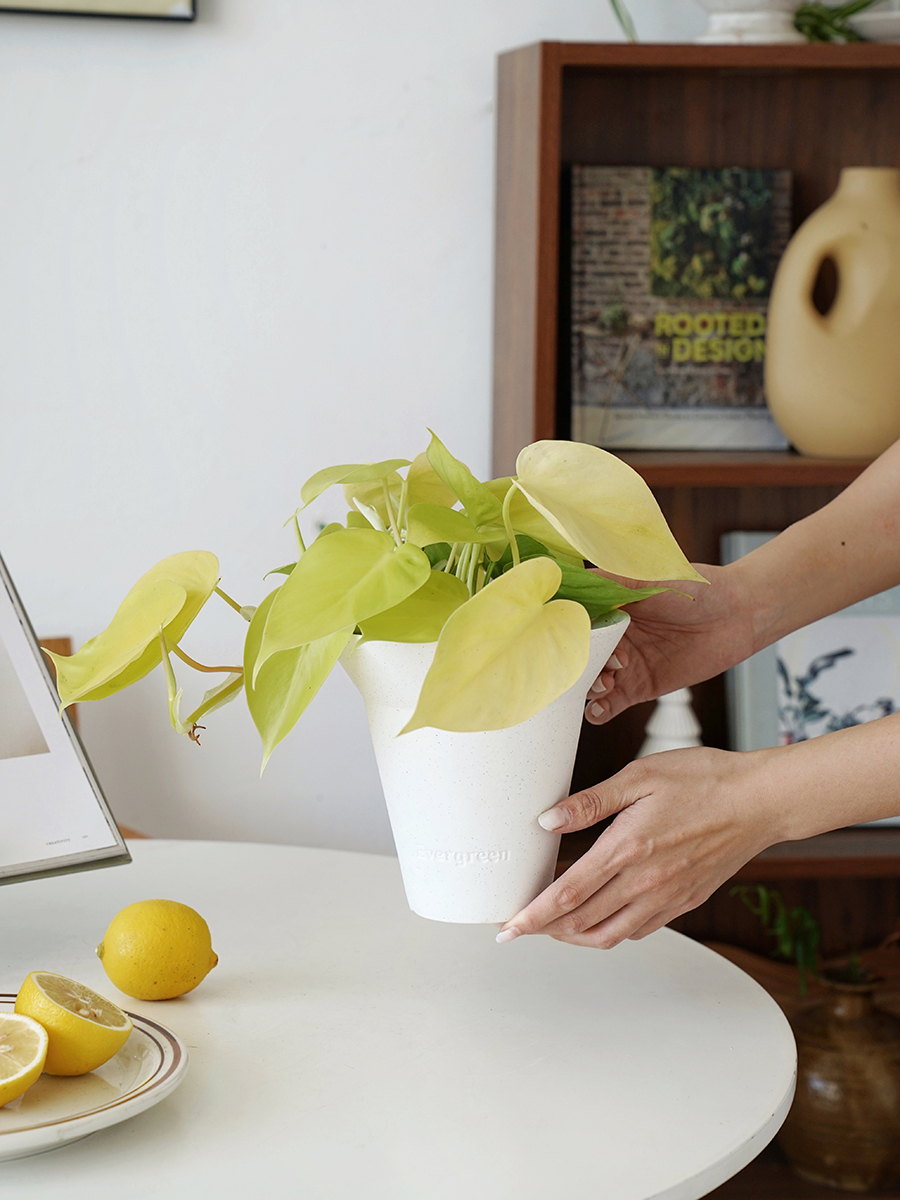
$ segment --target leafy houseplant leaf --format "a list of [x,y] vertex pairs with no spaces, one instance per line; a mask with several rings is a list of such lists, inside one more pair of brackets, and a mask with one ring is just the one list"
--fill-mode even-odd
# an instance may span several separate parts
[[439,542],[421,547],[428,558],[432,569],[437,568],[442,569],[447,562],[451,551],[451,546],[447,543]]
[[276,653],[263,664],[257,675],[255,684],[251,685],[268,613],[278,593],[276,588],[260,605],[250,625],[245,643],[244,658],[244,675],[248,708],[262,740],[263,748],[262,772],[274,749],[294,726],[329,674],[351,635],[351,628],[345,629],[304,645]]
[[536,558],[521,564],[487,586],[449,618],[442,632],[414,714],[402,733],[428,726],[462,732],[508,728],[528,719],[574,684],[585,668],[589,650],[590,618],[582,605],[566,600],[550,600],[561,583],[561,568],[548,558]]
[[97,700],[113,694],[144,677],[161,661],[159,630],[162,625],[168,646],[176,645],[212,592],[218,577],[218,561],[214,555],[199,550],[169,556],[158,563],[135,584],[126,596],[106,630],[88,641],[71,657],[48,653],[57,669],[57,689],[64,708],[77,700]]
[[689,564],[675,541],[649,488],[635,471],[611,453],[583,443],[544,441],[531,445],[521,452],[517,461],[518,484],[535,507],[589,561],[604,571],[636,579],[653,581],[679,579],[706,581]]
[[378,640],[408,643],[422,643],[436,641],[449,616],[470,599],[466,585],[454,575],[432,570],[424,585],[394,607],[359,622],[364,641]]
[[506,536],[501,523],[480,531],[464,513],[434,504],[420,503],[410,508],[408,515],[408,538],[414,545],[425,546],[436,542],[461,543],[486,543]]
[[385,479],[396,473],[397,469],[409,465],[409,460],[401,459],[394,459],[372,464],[345,464],[323,469],[312,476],[301,487],[301,497],[306,507],[331,486],[339,484],[347,485]]
[[[553,557],[560,561],[564,561],[580,567],[584,558],[532,504],[520,489],[516,488],[510,502],[510,517],[513,528],[516,532],[532,537],[544,545]],[[505,477],[490,481],[486,485],[502,502],[513,482],[511,477]]]
[[382,525],[385,529],[389,527],[390,521],[384,497],[384,486],[386,485],[395,513],[399,505],[403,482],[399,474],[395,471],[388,476],[378,480],[345,484],[343,489],[345,501],[357,515],[361,515],[354,506],[358,503],[363,510],[370,509],[377,513]]
[[427,454],[423,452],[414,458],[406,474],[408,489],[408,502],[410,506],[420,503],[436,504],[448,508],[454,507],[457,502],[457,497],[442,481],[428,460]]
[[278,592],[269,611],[255,668],[256,673],[273,654],[315,641],[348,627],[352,630],[358,623],[399,603],[425,583],[431,570],[428,558],[419,548],[408,544],[396,547],[390,535],[371,529],[346,529],[313,542]]
[[502,507],[500,502],[469,470],[466,466],[452,455],[432,432],[432,439],[426,452],[429,463],[444,484],[461,502],[470,521],[476,526],[501,524]]

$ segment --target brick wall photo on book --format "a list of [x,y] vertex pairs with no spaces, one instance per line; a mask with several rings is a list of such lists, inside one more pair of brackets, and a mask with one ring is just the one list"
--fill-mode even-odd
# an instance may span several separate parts
[[612,449],[783,449],[788,445],[766,407],[763,383],[767,303],[777,263],[790,237],[791,173],[785,170],[572,166],[571,302],[572,354],[572,437]]

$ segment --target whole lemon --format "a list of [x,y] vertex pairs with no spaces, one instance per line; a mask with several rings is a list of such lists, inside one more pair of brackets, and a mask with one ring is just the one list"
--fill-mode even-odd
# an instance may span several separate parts
[[15,1012],[38,1022],[49,1036],[44,1069],[48,1074],[68,1076],[84,1074],[95,1069],[113,1057],[124,1044],[133,1029],[130,1017],[114,1004],[84,984],[53,972],[34,971],[27,976],[18,993],[15,1003]]
[[219,960],[211,946],[211,935],[206,921],[191,907],[171,900],[151,899],[134,903],[121,910],[113,919],[96,951],[109,978],[120,991],[136,999],[159,1000],[177,997],[195,989]]

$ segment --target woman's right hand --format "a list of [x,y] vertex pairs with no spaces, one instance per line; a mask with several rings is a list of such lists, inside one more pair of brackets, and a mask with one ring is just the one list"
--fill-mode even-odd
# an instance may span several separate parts
[[[632,620],[612,659],[607,663],[588,693],[585,717],[593,724],[602,724],[630,706],[715,676],[754,653],[752,606],[742,584],[742,575],[731,568],[694,564],[709,584],[674,582],[673,589],[625,607]],[[631,586],[642,586],[635,581],[625,581]]]

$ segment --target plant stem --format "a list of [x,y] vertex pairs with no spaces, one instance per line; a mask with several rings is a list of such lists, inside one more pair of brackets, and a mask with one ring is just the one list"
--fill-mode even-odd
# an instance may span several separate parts
[[473,544],[469,562],[466,583],[470,596],[474,594],[474,587],[477,567],[478,567],[481,555],[481,547]]
[[388,485],[386,480],[382,480],[383,497],[389,522],[390,529],[396,545],[398,546],[402,545],[402,541],[397,523],[396,517],[390,497]]
[[504,499],[502,509],[502,517],[512,556],[513,567],[520,566],[520,559],[517,541],[511,521],[510,510],[512,496],[517,485],[513,479]]
[[402,484],[397,521],[401,536],[407,525],[408,495],[408,480],[404,479]]
[[455,557],[457,555],[459,548],[459,543],[454,543],[451,548],[447,562],[444,568],[445,573],[451,573]]
[[176,644],[171,648],[173,653],[188,665],[198,671],[208,673],[243,673],[243,667],[231,666],[206,666],[194,660],[189,656]]
[[293,518],[295,536],[298,546],[299,555],[301,555],[305,552],[306,548],[301,532],[297,513],[295,511]]
[[184,724],[194,726],[199,719],[210,709],[222,703],[226,697],[230,696],[243,687],[244,682],[242,674],[230,684],[219,691],[215,696],[211,697],[204,702],[185,720]]
[[242,606],[216,585],[213,590],[218,595],[231,607],[240,614],[242,614]]

